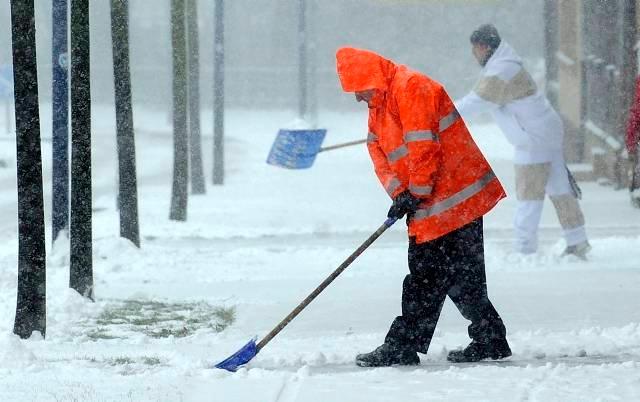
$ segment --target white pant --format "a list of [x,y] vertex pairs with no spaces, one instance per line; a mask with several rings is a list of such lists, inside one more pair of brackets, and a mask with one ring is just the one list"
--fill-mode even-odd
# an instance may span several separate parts
[[554,152],[549,154],[551,161],[546,163],[526,164],[515,164],[516,173],[517,205],[514,219],[515,237],[515,247],[518,252],[525,253],[532,253],[537,250],[538,242],[537,232],[543,208],[545,194],[549,196],[554,205],[558,218],[563,229],[565,239],[568,246],[578,244],[587,240],[586,231],[584,227],[584,219],[577,199],[572,190],[564,158],[561,152]]

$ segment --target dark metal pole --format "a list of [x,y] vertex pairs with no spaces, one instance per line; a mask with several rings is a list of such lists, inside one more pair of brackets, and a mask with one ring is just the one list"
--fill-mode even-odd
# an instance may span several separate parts
[[16,314],[13,332],[22,338],[27,338],[35,331],[39,331],[44,337],[46,330],[46,277],[45,232],[39,109],[36,52],[34,5],[33,0],[11,0],[12,39],[16,135],[17,182],[18,192],[18,281]]
[[89,0],[71,0],[71,122],[72,134],[71,167],[70,260],[70,286],[84,296],[93,299],[92,238],[91,138],[90,57],[89,12]]
[[199,83],[200,79],[199,58],[199,38],[198,13],[197,0],[187,0],[187,21],[188,75],[188,98],[189,110],[188,114],[189,130],[189,138],[191,190],[193,194],[205,194],[206,190],[203,167],[202,155],[201,138],[200,107],[200,98]]
[[224,170],[224,100],[224,0],[215,0],[215,15],[214,22],[215,26],[214,33],[214,133],[213,144],[214,148],[213,163],[213,185],[223,185],[225,173]]
[[68,47],[68,24],[67,19],[68,5],[67,0],[53,0],[52,17],[52,64],[53,68],[52,75],[52,188],[52,240],[54,241],[62,230],[68,229],[69,217],[69,172],[68,103],[69,92],[68,81],[68,68],[69,64]]
[[119,166],[119,191],[118,196],[120,216],[120,236],[128,239],[140,248],[137,190],[137,182],[135,148],[135,140],[132,105],[129,50],[129,0],[111,0],[111,22],[115,97],[117,134],[117,143]]

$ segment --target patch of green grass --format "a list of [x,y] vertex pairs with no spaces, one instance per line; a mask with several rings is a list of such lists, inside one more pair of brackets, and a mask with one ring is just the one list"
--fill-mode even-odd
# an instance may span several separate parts
[[[88,336],[93,340],[121,338],[123,333],[131,332],[136,333],[142,333],[153,338],[184,337],[191,335],[201,329],[209,328],[216,332],[221,332],[235,321],[235,308],[214,307],[205,302],[185,303],[175,303],[141,300],[124,300],[107,306],[96,319],[95,323],[99,327],[89,332]],[[114,336],[111,332],[117,329],[119,336]]]
[[142,364],[149,366],[156,366],[161,364],[160,358],[153,356],[145,356],[134,358],[126,356],[118,356],[120,357],[109,358],[104,361],[112,366],[128,365],[137,363]]
[[120,356],[122,357],[118,357],[107,359],[108,363],[113,366],[118,365],[122,365],[131,364],[135,362],[134,360],[130,358],[125,356]]
[[173,336],[178,338],[183,337],[190,335],[192,331],[186,327],[181,328],[171,329],[163,328],[158,331],[150,330],[144,332],[149,336],[156,338],[167,338]]
[[146,365],[152,366],[159,365],[161,364],[161,360],[157,357],[143,357],[142,359],[142,363]]
[[235,321],[235,307],[229,308],[218,308],[214,309],[213,315],[218,318],[219,322],[218,323],[218,329],[216,329],[216,332],[220,332],[230,325]]
[[107,328],[102,327],[98,327],[98,328],[91,331],[87,333],[87,335],[90,339],[94,340],[107,339],[118,339],[119,337],[112,335],[109,333]]
[[75,358],[78,360],[87,361],[91,363],[105,363],[112,366],[122,366],[134,364],[140,364],[148,366],[157,366],[163,364],[160,358],[156,356],[144,356],[136,357],[122,356],[100,359],[94,356],[81,356]]

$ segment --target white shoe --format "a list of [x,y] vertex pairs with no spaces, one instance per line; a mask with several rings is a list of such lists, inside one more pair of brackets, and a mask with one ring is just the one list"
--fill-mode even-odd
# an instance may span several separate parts
[[571,255],[573,255],[582,260],[585,261],[587,260],[587,254],[592,248],[588,241],[585,241],[575,245],[567,246],[561,255],[561,257],[565,257]]

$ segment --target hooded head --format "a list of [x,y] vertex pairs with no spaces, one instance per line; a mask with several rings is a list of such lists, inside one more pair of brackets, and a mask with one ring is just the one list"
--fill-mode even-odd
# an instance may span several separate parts
[[338,50],[336,54],[337,64],[337,71],[342,87],[345,92],[362,92],[370,90],[374,90],[375,94],[372,100],[368,102],[370,107],[379,104],[381,98],[387,90],[395,72],[395,66],[392,62],[373,52],[366,50],[348,47],[343,47]]

